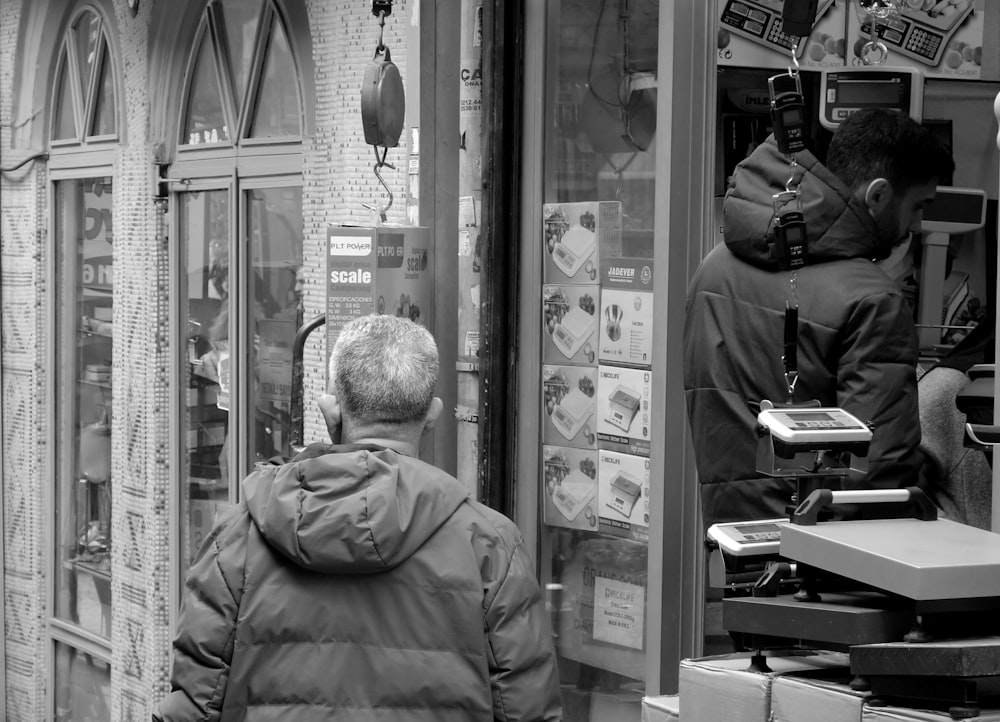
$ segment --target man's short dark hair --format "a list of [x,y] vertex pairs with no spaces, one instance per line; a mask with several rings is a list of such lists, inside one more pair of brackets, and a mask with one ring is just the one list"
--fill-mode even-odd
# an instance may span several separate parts
[[887,178],[896,193],[904,193],[912,186],[950,177],[955,167],[950,148],[933,133],[900,111],[883,109],[865,109],[851,114],[836,131],[830,143],[826,163],[827,168],[853,190],[861,184],[879,177]]

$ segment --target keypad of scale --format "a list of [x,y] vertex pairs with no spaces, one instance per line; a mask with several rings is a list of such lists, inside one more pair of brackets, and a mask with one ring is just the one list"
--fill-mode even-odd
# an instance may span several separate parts
[[930,59],[934,58],[941,44],[942,37],[928,32],[916,26],[903,47],[907,50]]
[[767,40],[789,50],[800,40],[800,38],[791,36],[785,33],[779,29],[779,22],[776,18],[771,24],[766,37]]

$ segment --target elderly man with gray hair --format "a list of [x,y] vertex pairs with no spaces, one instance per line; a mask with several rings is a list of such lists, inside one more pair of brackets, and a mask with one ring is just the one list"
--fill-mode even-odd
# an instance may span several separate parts
[[153,720],[328,720],[425,722],[562,719],[558,675],[548,615],[523,538],[510,519],[472,499],[460,481],[415,457],[422,434],[439,418],[443,403],[435,395],[439,358],[432,334],[412,321],[388,316],[367,316],[348,323],[330,353],[330,393],[319,401],[333,444],[313,444],[286,464],[267,464],[244,479],[241,502],[212,530],[189,574],[174,646],[172,690],[158,705]]

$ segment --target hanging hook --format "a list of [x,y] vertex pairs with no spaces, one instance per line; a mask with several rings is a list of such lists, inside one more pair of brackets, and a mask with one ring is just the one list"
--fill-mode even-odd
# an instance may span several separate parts
[[799,74],[800,66],[797,56],[798,50],[798,42],[796,41],[792,43],[791,52],[791,58],[794,66],[788,66],[788,75],[794,78]]
[[394,197],[390,187],[380,173],[381,167],[389,167],[391,170],[396,168],[392,165],[384,161],[389,149],[386,148],[381,158],[379,156],[377,147],[374,147],[376,161],[373,167],[373,171],[380,184],[388,195],[388,200],[385,206],[381,208],[374,204],[363,203],[363,206],[369,210],[378,212],[382,222],[386,222],[387,218],[387,212],[392,206]]

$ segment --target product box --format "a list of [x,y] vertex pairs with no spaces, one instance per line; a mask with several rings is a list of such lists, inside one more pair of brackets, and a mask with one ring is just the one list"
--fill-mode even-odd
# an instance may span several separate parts
[[773,683],[779,676],[795,672],[840,669],[849,670],[849,656],[845,653],[802,650],[788,653],[768,652],[765,661],[772,672],[764,673],[749,670],[752,654],[748,652],[681,660],[679,672],[680,715],[682,720],[711,720],[715,722],[767,722],[771,720]]
[[649,370],[602,365],[598,367],[597,400],[597,440],[600,448],[627,453],[648,456],[650,448],[650,394],[651,374]]
[[664,695],[662,696],[648,696],[643,698],[641,722],[679,722],[680,718],[679,707],[679,695]]
[[619,258],[605,264],[602,270],[599,358],[602,363],[606,362],[650,368],[652,359],[653,319],[653,307],[654,303],[652,261],[648,259]]
[[[954,718],[946,711],[937,711],[925,710],[903,707],[889,706],[881,707],[866,705],[861,716],[861,722],[953,722]],[[980,708],[979,715],[973,718],[977,722],[1000,722],[1000,710]]]
[[860,722],[867,693],[853,690],[848,686],[852,677],[848,669],[840,668],[815,672],[795,672],[775,678],[772,687],[771,714],[773,722]]
[[543,507],[543,520],[546,525],[594,532],[598,532],[598,488],[597,471],[598,459],[596,450],[545,445],[542,450],[543,466],[542,475],[544,482]]
[[620,256],[622,252],[622,214],[620,201],[586,202],[544,204],[543,209],[543,234],[545,241],[543,273],[543,283],[553,283],[593,284],[598,281],[599,268],[602,260]]
[[[903,0],[901,11],[886,21],[878,20],[879,36],[888,51],[887,65],[919,68],[927,78],[944,78],[966,80],[997,80],[990,71],[984,74],[984,53],[996,55],[996,18],[987,15],[1000,12],[1000,6],[981,0]],[[861,64],[862,47],[871,40],[871,18],[863,9],[854,2],[848,17],[847,43],[850,54],[848,61],[851,65]],[[991,31],[994,42],[988,43]]]
[[433,248],[428,229],[423,227],[384,225],[379,227],[333,226],[328,228],[326,327],[328,354],[344,325],[354,318],[375,313],[406,317],[433,330]]
[[596,449],[596,414],[597,410],[596,391],[597,367],[550,365],[543,365],[542,378],[544,411],[542,425],[542,443]]
[[599,323],[597,318],[600,290],[598,284],[584,285],[565,285],[544,285],[543,290],[543,325],[542,362],[550,364],[573,364],[595,366],[597,360]]
[[718,44],[718,62],[720,66],[731,66],[766,68],[785,70],[793,64],[791,50],[793,42],[797,42],[796,50],[799,66],[807,71],[833,67],[843,67],[849,49],[845,41],[848,0],[818,0],[815,20],[811,34],[804,38],[792,38],[783,32],[783,0],[717,0],[719,19]]
[[601,532],[644,541],[648,539],[650,477],[650,458],[604,450],[599,450],[598,455],[598,512]]

